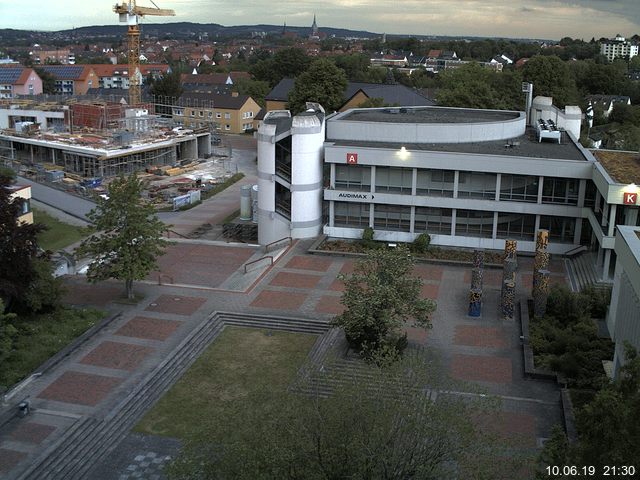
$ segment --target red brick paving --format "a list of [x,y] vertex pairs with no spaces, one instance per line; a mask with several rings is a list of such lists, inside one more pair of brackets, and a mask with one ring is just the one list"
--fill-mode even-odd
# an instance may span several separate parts
[[23,459],[28,454],[21,452],[3,448],[0,448],[0,473],[7,472],[9,471]]
[[131,371],[135,370],[148,354],[155,350],[150,347],[108,341],[104,341],[83,358],[79,363],[102,367],[116,369]]
[[439,285],[437,284],[424,284],[421,289],[421,295],[423,298],[436,299],[438,298],[439,290]]
[[[483,276],[483,285],[494,286],[502,286],[502,278],[503,274],[502,270],[489,270],[485,269]],[[470,287],[472,276],[472,272],[470,269],[465,271],[464,279],[464,283]]]
[[297,288],[310,289],[315,287],[322,277],[317,275],[311,275],[286,272],[279,272],[271,282],[270,285],[277,286]]
[[215,288],[219,286],[232,274],[241,267],[256,251],[251,248],[211,245],[187,244],[176,244],[168,247],[165,254],[158,259],[159,268],[148,276],[148,280],[157,281],[160,273],[164,275],[162,279],[163,283],[171,283],[206,286]]
[[253,301],[249,306],[273,309],[292,310],[297,310],[305,300],[307,295],[302,293],[284,292],[269,290],[263,290]]
[[345,284],[343,280],[337,279],[333,281],[329,287],[329,290],[334,291],[340,292],[344,292],[345,290]]
[[115,333],[116,335],[155,340],[164,341],[175,332],[174,331],[184,322],[165,320],[138,316],[133,318],[123,326]]
[[453,377],[464,380],[473,381],[481,381],[497,383],[508,383],[512,382],[512,363],[511,358],[491,356],[480,356],[456,354],[452,356],[451,371]]
[[307,256],[295,256],[286,264],[285,268],[295,269],[308,270],[323,272],[327,271],[332,264],[332,260],[327,258]]
[[443,270],[442,266],[426,264],[419,264],[414,267],[414,271],[416,275],[421,277],[424,280],[433,280],[440,281],[442,278]]
[[355,266],[355,261],[351,260],[346,260],[343,265],[340,271],[340,273],[347,275],[353,273]]
[[480,430],[496,436],[512,445],[516,445],[520,447],[536,447],[536,420],[534,415],[523,413],[501,411],[490,415],[475,419],[475,422]]
[[111,390],[121,383],[122,379],[117,378],[71,371],[67,371],[37,396],[40,398],[69,403],[95,406],[109,394]]
[[469,325],[458,325],[455,329],[454,345],[462,345],[483,347],[496,348],[507,348],[510,344],[506,333],[502,328],[477,326]]
[[327,295],[321,297],[318,302],[315,309],[316,312],[321,313],[332,314],[337,315],[343,312],[345,307],[340,302],[342,296],[331,296]]
[[196,311],[206,302],[207,298],[197,297],[191,297],[176,295],[160,295],[157,299],[151,302],[145,310],[149,311],[188,316],[192,315]]
[[93,284],[87,283],[84,278],[72,277],[64,277],[63,283],[68,287],[63,297],[63,303],[75,305],[83,305],[104,306],[116,299],[125,297],[124,282],[121,287],[108,283],[101,283]]
[[29,422],[27,423],[20,423],[16,429],[10,434],[10,439],[23,442],[37,444],[41,443],[46,438],[57,428],[55,427],[34,422]]

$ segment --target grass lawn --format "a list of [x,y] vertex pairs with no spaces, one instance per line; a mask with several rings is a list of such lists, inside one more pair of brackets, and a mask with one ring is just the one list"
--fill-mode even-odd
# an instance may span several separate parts
[[20,317],[12,322],[18,331],[17,335],[14,339],[13,350],[6,362],[0,363],[0,385],[8,388],[27,376],[40,365],[104,317],[104,313],[98,310],[86,309],[74,309],[62,307],[53,312],[25,317]]
[[34,218],[34,222],[44,224],[49,228],[37,237],[41,248],[54,251],[62,249],[80,240],[89,234],[89,230],[85,227],[71,225],[64,223],[45,212],[34,208],[33,210]]
[[137,432],[187,439],[195,432],[203,428],[215,430],[225,416],[237,416],[236,429],[251,429],[251,425],[244,422],[242,412],[248,409],[262,411],[267,415],[270,409],[277,407],[268,392],[276,394],[283,392],[294,377],[297,370],[304,362],[317,337],[312,335],[274,331],[268,337],[265,330],[235,327],[226,327],[221,334],[176,384],[145,416],[135,428]]

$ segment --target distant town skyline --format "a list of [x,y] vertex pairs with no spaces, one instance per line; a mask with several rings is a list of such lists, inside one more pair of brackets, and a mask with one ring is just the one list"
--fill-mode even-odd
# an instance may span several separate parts
[[[158,0],[157,4],[162,8],[173,8],[176,12],[176,17],[148,17],[142,23],[190,22],[222,24],[226,26],[260,24],[310,26],[315,13],[321,31],[323,26],[392,34],[475,36],[559,39],[566,36],[588,40],[592,38],[611,37],[618,33],[627,37],[640,32],[640,7],[637,0],[408,0],[399,3],[386,0],[327,0],[323,1],[303,0],[298,1],[284,0],[277,2],[238,0],[231,2],[200,0]],[[0,17],[4,28],[39,30],[61,30],[94,25],[119,25],[117,15],[111,11],[115,0],[51,0],[42,4],[31,3],[23,4],[8,0],[0,0]],[[150,0],[139,0],[140,5],[153,6]]]

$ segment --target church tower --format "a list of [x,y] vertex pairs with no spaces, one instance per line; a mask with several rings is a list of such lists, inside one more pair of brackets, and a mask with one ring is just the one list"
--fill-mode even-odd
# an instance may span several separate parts
[[309,37],[310,40],[315,40],[319,39],[319,33],[317,24],[316,20],[316,16],[314,13],[313,22],[311,28],[311,33]]

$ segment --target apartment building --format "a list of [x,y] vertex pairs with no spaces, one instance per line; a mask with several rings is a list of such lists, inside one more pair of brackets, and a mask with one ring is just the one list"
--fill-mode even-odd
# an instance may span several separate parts
[[34,70],[20,65],[9,65],[5,66],[0,66],[0,98],[15,98],[20,95],[37,95],[42,93],[42,80]]
[[99,86],[99,79],[92,67],[88,65],[43,65],[41,69],[53,76],[55,80],[55,93],[66,95],[82,95],[86,94],[88,90]]
[[238,94],[235,92],[229,95],[198,93],[186,93],[182,95],[176,106],[172,107],[172,115],[175,122],[189,128],[202,127],[210,127],[221,132],[237,134],[252,131],[257,127],[256,118],[261,108],[250,96]]
[[605,55],[610,62],[617,58],[631,58],[638,55],[639,51],[639,45],[629,42],[622,36],[619,33],[615,38],[611,39],[606,42],[601,43],[600,48],[601,54]]

